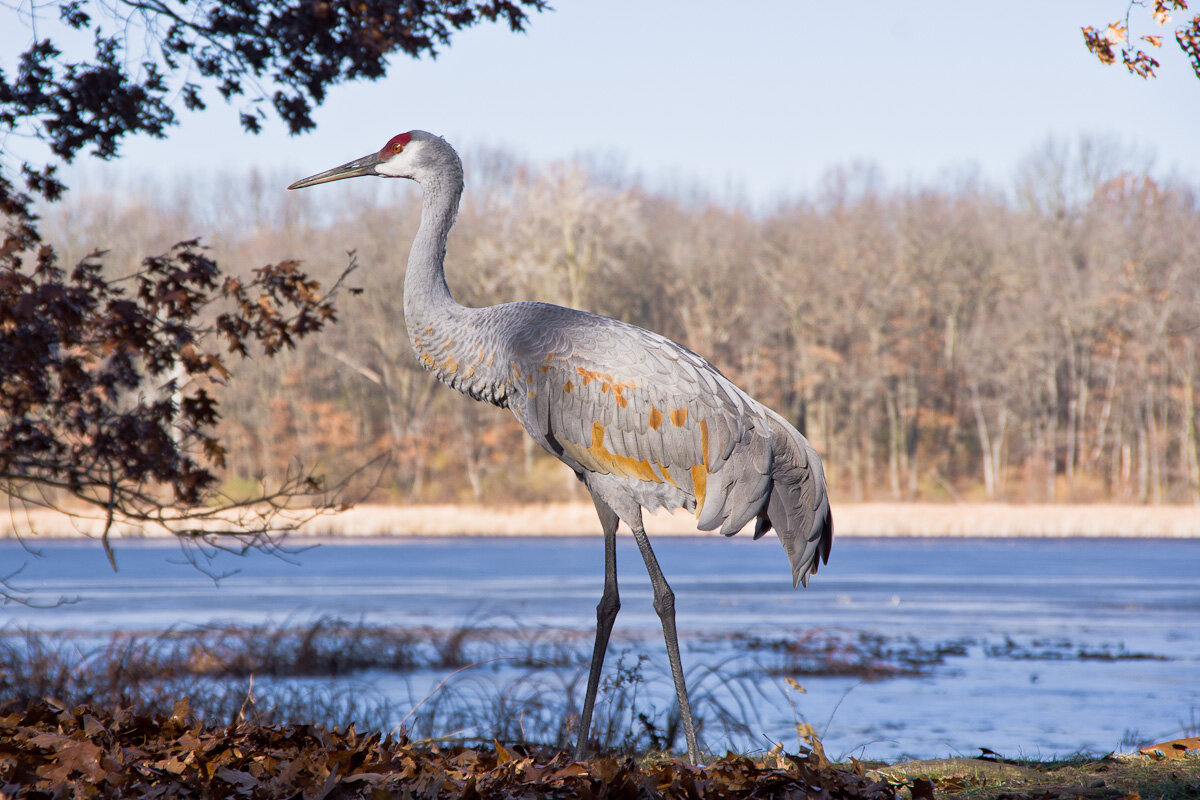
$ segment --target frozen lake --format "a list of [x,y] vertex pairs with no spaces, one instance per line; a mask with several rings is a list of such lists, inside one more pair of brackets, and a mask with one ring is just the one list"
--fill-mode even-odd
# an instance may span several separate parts
[[[796,710],[783,701],[783,689],[760,692],[762,735],[794,747],[796,712],[821,731],[829,754],[885,758],[972,755],[983,746],[1010,756],[1046,756],[1129,748],[1132,742],[1196,733],[1200,723],[1200,540],[979,539],[838,540],[829,563],[804,589],[792,590],[785,557],[776,542],[714,536],[655,540],[661,565],[675,592],[686,670],[729,663],[740,641],[794,640],[820,632],[911,640],[930,648],[954,644],[954,650],[926,675],[865,682],[849,677],[805,677]],[[597,538],[489,538],[369,540],[320,544],[283,560],[261,555],[217,558],[216,570],[237,572],[215,583],[185,563],[173,542],[122,542],[116,551],[121,572],[113,574],[100,548],[89,542],[38,542],[43,558],[32,558],[13,542],[0,542],[0,574],[27,564],[13,582],[39,601],[78,597],[78,602],[45,610],[10,604],[0,609],[5,630],[129,631],[221,623],[302,622],[326,616],[390,626],[456,627],[481,618],[490,626],[566,628],[590,633],[602,581],[602,540]],[[654,681],[667,680],[660,630],[645,571],[631,538],[622,534],[618,558],[622,605],[607,670],[622,646],[642,650],[663,669],[651,671]],[[358,675],[386,693],[394,676]],[[709,749],[754,746],[709,739]],[[780,675],[761,675],[757,680],[782,684]],[[658,686],[659,698],[669,697],[669,686]]]

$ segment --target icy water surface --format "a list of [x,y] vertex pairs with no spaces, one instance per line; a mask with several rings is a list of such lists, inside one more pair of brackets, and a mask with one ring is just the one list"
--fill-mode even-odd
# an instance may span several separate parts
[[[782,688],[762,691],[754,713],[765,737],[794,745],[797,713],[824,732],[828,752],[886,759],[971,754],[983,746],[1009,755],[1046,756],[1129,747],[1133,741],[1196,733],[1200,722],[1200,540],[1045,540],[843,539],[836,542],[830,563],[804,589],[792,590],[786,560],[776,541],[710,537],[657,539],[654,546],[675,594],[686,669],[735,663],[749,641],[763,646],[819,633],[843,637],[876,636],[946,653],[925,675],[865,682],[855,677],[801,677],[806,693],[789,706]],[[44,558],[31,558],[13,542],[0,542],[0,574],[27,563],[14,582],[38,598],[79,597],[79,602],[46,610],[10,605],[0,609],[5,628],[84,631],[141,630],[220,623],[305,622],[325,615],[391,626],[457,627],[471,621],[506,627],[564,627],[590,632],[602,579],[602,541],[598,538],[467,538],[325,543],[284,560],[265,556],[218,558],[217,570],[238,570],[217,584],[184,563],[174,543],[123,542],[117,551],[120,573],[112,573],[99,547],[87,542],[37,543]],[[665,665],[648,580],[632,539],[623,537],[618,557],[622,607],[613,648],[634,645]],[[385,693],[396,679],[378,674],[370,678]],[[765,663],[780,663],[767,647],[756,652]],[[782,684],[782,677],[763,675],[761,681]],[[727,743],[709,740],[708,746],[720,752]],[[658,686],[660,703],[670,687]]]

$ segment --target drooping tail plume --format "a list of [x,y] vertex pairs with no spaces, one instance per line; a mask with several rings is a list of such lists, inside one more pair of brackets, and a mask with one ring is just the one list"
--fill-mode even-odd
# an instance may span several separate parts
[[822,463],[815,450],[805,437],[776,413],[768,409],[772,432],[773,459],[771,476],[772,486],[767,502],[758,518],[754,535],[755,540],[774,528],[790,560],[794,586],[807,583],[809,575],[817,573],[819,563],[827,563],[833,536],[833,526]]

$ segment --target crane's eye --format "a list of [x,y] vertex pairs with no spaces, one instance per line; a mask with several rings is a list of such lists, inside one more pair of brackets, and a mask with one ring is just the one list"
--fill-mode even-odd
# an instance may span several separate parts
[[403,133],[391,138],[379,152],[379,156],[389,158],[402,152],[412,138],[411,133]]

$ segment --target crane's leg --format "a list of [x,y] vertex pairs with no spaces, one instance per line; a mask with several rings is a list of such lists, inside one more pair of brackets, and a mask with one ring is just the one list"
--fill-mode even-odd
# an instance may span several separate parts
[[594,504],[601,522],[604,535],[605,563],[603,594],[596,608],[597,623],[595,640],[585,697],[580,729],[575,755],[576,760],[582,760],[586,744],[590,734],[594,705],[603,664],[613,624],[620,608],[616,572],[616,534],[619,522],[618,516],[605,502],[593,497]]
[[700,753],[682,669],[675,622],[674,594],[665,580],[646,534],[640,523],[631,528],[648,570],[654,593],[654,607],[661,621],[687,745],[690,760],[694,764],[700,764]]

